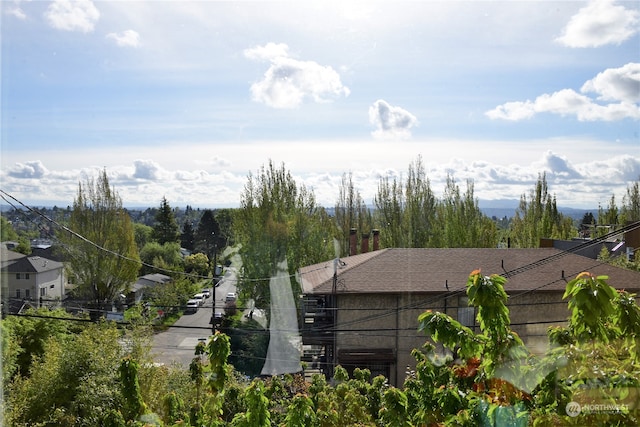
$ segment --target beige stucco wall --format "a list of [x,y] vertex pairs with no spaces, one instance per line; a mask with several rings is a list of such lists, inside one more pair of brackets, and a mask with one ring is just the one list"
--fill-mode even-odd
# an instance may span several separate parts
[[[390,368],[390,383],[394,385],[402,385],[407,369],[415,367],[415,360],[411,355],[411,351],[422,346],[428,339],[424,333],[418,331],[418,316],[428,309],[443,312],[458,320],[458,304],[465,304],[464,294],[451,294],[445,299],[444,294],[342,294],[338,296],[337,350],[380,349],[390,348],[395,351],[396,361]],[[531,292],[512,295],[508,303],[513,328],[534,353],[543,353],[547,348],[548,342],[546,332],[549,326],[564,324],[569,315],[566,301],[562,301],[562,292]]]

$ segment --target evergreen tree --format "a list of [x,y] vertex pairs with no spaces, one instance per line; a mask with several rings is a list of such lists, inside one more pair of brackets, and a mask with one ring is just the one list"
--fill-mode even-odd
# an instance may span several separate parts
[[183,226],[182,231],[180,238],[181,246],[186,249],[193,251],[195,247],[195,235],[193,227],[190,221],[186,221]]
[[591,236],[592,231],[595,226],[595,219],[593,213],[587,211],[584,215],[579,225],[581,236],[586,237]]
[[223,236],[221,236],[220,227],[215,218],[212,210],[207,209],[203,213],[195,233],[195,237],[194,248],[196,252],[203,253],[207,255],[211,261],[214,259],[214,254],[223,249],[226,242]]
[[179,233],[178,232],[179,228],[173,212],[166,198],[163,196],[160,207],[155,216],[155,221],[153,237],[162,245],[166,243],[171,243],[178,242]]
[[221,237],[223,241],[221,246],[229,246],[234,244],[233,235],[233,223],[234,213],[238,210],[225,208],[216,210],[215,218],[219,225],[220,233]]

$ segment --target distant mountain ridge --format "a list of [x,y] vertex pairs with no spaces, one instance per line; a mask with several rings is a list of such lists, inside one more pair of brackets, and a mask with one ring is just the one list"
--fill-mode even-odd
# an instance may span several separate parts
[[[519,200],[513,199],[504,199],[488,200],[478,199],[478,205],[483,213],[489,217],[495,217],[499,219],[506,217],[511,218],[514,216],[519,204]],[[577,220],[581,219],[586,213],[590,212],[597,216],[598,209],[585,209],[566,207],[558,207],[558,210],[565,215]],[[157,206],[152,207],[134,206],[127,206],[126,208],[133,211],[143,211],[149,208],[157,208]],[[4,212],[9,211],[14,207],[0,203],[0,211]],[[334,206],[324,207],[330,215],[333,215],[335,208]],[[45,209],[51,209],[55,204],[50,206],[42,205]],[[66,209],[67,206],[63,207],[59,206],[60,209]],[[191,206],[196,210],[200,208]],[[221,208],[228,208],[226,207],[218,207]],[[37,205],[35,208],[38,209]],[[211,208],[215,210],[216,208]]]
[[[478,200],[478,205],[483,213],[489,217],[495,217],[499,219],[505,217],[510,218],[515,216],[515,213],[519,205],[519,200],[513,199],[483,200]],[[579,220],[583,218],[585,214],[590,212],[596,216],[597,216],[598,209],[584,209],[558,206],[558,211],[564,215],[568,216],[573,219]]]

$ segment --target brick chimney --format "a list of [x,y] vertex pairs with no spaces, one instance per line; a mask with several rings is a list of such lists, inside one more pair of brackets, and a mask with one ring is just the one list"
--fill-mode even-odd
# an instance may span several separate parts
[[350,231],[349,252],[350,256],[358,254],[357,253],[357,231],[355,228],[351,228]]
[[[625,232],[623,237],[626,246],[636,250],[640,249],[640,227],[632,230]],[[627,222],[627,226],[633,224],[633,222]],[[637,224],[640,225],[640,223]]]
[[369,250],[369,233],[364,233],[362,234],[361,247],[361,253],[367,253]]
[[375,251],[379,250],[379,231],[378,229],[374,229],[373,231],[372,229],[373,239],[373,249],[371,250]]

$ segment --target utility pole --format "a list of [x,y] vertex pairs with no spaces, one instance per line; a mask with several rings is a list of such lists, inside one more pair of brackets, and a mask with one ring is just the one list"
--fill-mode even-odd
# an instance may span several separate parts
[[332,295],[331,299],[332,317],[333,323],[332,327],[333,333],[333,338],[331,360],[331,368],[330,373],[332,378],[334,374],[337,361],[337,331],[336,333],[337,325],[337,273],[338,265],[340,261],[337,253],[334,262],[334,271],[332,283]]
[[216,311],[215,313],[216,307],[216,282],[215,282],[217,266],[217,242],[215,236],[215,232],[212,232],[213,242],[214,258],[212,274],[212,282],[211,280],[212,288],[212,316],[211,320],[212,324],[212,333],[215,334],[216,329]]

